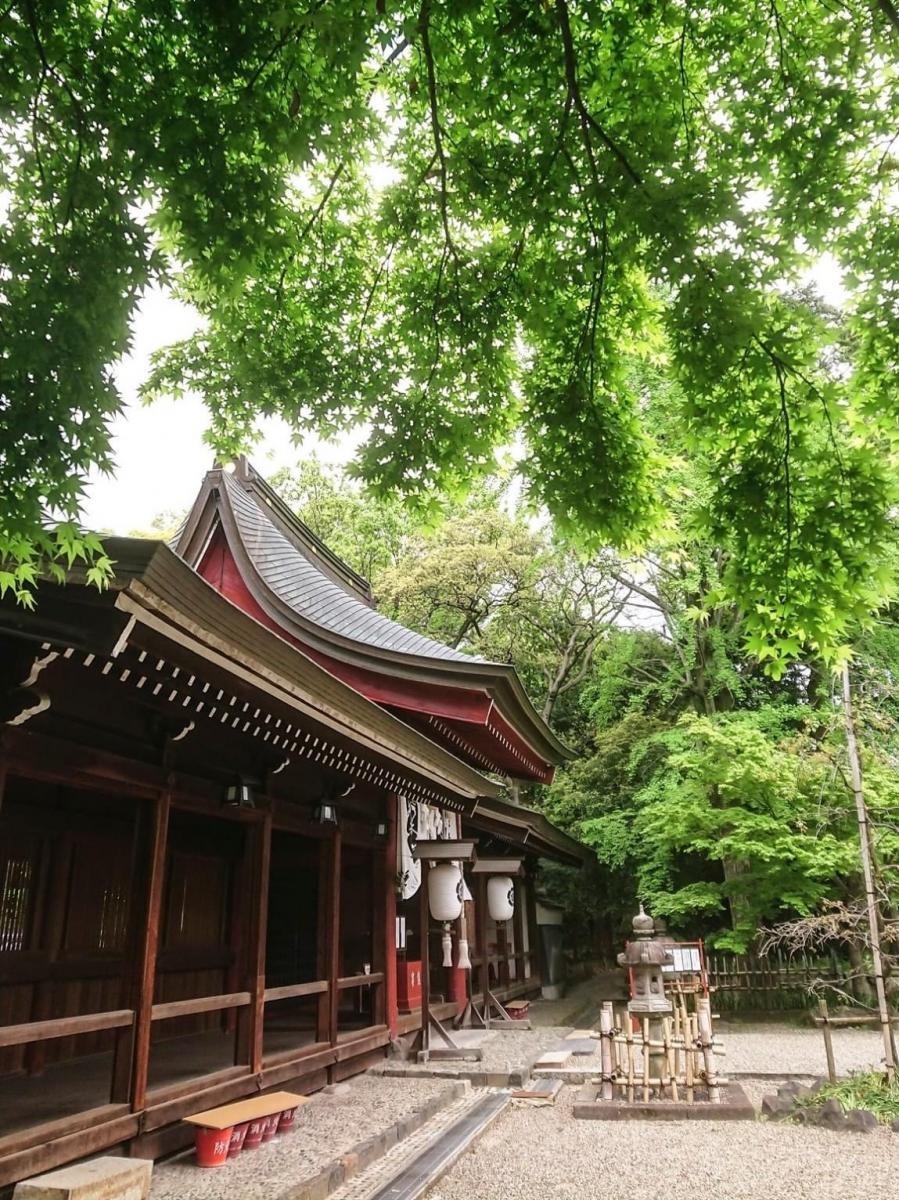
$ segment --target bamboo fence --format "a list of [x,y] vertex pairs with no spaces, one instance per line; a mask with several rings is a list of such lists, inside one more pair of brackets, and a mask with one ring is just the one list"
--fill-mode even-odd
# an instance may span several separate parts
[[729,1081],[716,1071],[715,1057],[724,1053],[719,1043],[713,1036],[710,1004],[707,999],[698,996],[694,1011],[688,1010],[685,995],[672,996],[673,1010],[672,1015],[654,1019],[657,1035],[651,1036],[651,1017],[636,1018],[623,1009],[616,1013],[611,1002],[604,1003],[600,1014],[601,1068],[599,1097],[603,1100],[623,1099],[629,1102],[659,1100],[720,1102],[722,1087]]
[[717,954],[706,954],[707,979],[718,1011],[781,1011],[817,1007],[816,985],[826,981],[840,987],[848,977],[849,967],[835,958],[818,958],[802,955],[788,957],[776,952],[765,956]]

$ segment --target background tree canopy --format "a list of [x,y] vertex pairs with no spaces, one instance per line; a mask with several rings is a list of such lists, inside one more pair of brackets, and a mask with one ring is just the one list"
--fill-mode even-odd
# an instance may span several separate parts
[[[550,527],[526,521],[503,479],[495,479],[452,508],[433,530],[404,521],[396,500],[377,501],[309,459],[273,481],[309,524],[357,569],[369,569],[378,606],[412,627],[469,652],[515,664],[538,707],[576,754],[549,788],[524,784],[521,797],[595,850],[597,862],[580,873],[544,867],[543,887],[567,907],[573,942],[582,952],[609,951],[628,930],[638,898],[685,936],[705,936],[720,947],[741,951],[754,942],[761,926],[834,911],[857,912],[861,891],[856,818],[848,783],[843,713],[821,660],[808,656],[774,680],[745,649],[740,612],[720,594],[717,549],[690,532],[689,511],[638,559],[606,550],[586,562],[555,540]],[[877,870],[885,914],[894,921],[898,896],[899,802],[895,765],[899,758],[899,630],[884,617],[857,644],[853,671]],[[674,455],[676,439],[664,434],[669,395],[652,405],[653,428]],[[696,480],[695,466],[682,473]]]
[[[891,582],[882,561],[893,494],[897,346],[894,121],[899,23],[892,3],[779,0],[757,4],[562,0],[419,0],[256,0],[12,2],[0,18],[0,190],[8,207],[0,229],[0,477],[0,586],[27,598],[35,570],[58,554],[99,553],[72,526],[86,469],[109,464],[108,422],[119,406],[109,367],[128,346],[129,317],[148,282],[168,279],[206,318],[205,330],[162,354],[147,391],[199,390],[211,409],[211,441],[225,455],[245,446],[261,413],[328,434],[362,421],[370,429],[357,469],[381,494],[405,495],[424,507],[492,469],[495,447],[516,442],[531,496],[580,547],[647,545],[665,527],[677,498],[665,449],[644,417],[643,371],[649,366],[674,380],[687,447],[708,465],[701,502],[690,507],[696,533],[717,547],[720,596],[741,606],[743,635],[778,671],[805,645],[834,656],[852,624],[883,600]],[[790,294],[805,264],[827,250],[846,268],[852,295],[848,330]],[[42,532],[48,516],[67,518],[56,534]]]

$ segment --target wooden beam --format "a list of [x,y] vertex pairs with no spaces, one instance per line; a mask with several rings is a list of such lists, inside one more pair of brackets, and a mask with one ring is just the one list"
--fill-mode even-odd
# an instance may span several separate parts
[[342,841],[339,828],[334,831],[331,846],[328,886],[329,914],[328,929],[328,960],[329,964],[328,979],[329,983],[328,1002],[328,1042],[335,1047],[338,1040],[338,1024],[339,996],[338,983],[340,971],[341,873]]
[[151,1020],[156,1021],[203,1013],[229,1010],[248,1006],[251,1002],[251,994],[248,990],[243,992],[228,993],[154,1004],[151,1010]]
[[84,1118],[90,1114],[80,1113],[73,1119],[74,1131],[70,1133],[16,1152],[15,1147],[0,1159],[0,1187],[13,1184],[21,1180],[126,1141],[138,1132],[139,1118],[137,1114],[121,1113],[124,1106],[110,1105],[94,1110],[94,1121],[89,1125],[84,1125]]
[[420,950],[422,982],[421,1017],[421,1042],[420,1051],[423,1057],[422,1061],[426,1062],[429,1048],[430,1022],[430,977],[429,928],[430,920],[428,890],[429,861],[424,858],[421,862],[421,873],[419,893]]
[[264,998],[266,1002],[305,996],[326,994],[329,990],[329,985],[327,980],[314,981],[275,987],[265,989]]
[[129,1009],[80,1015],[0,1027],[0,1047],[20,1045],[57,1038],[77,1036],[82,1034],[130,1026],[134,1023],[134,1012]]
[[153,808],[149,840],[149,868],[144,899],[145,931],[137,988],[131,1104],[134,1112],[142,1110],[146,1103],[157,957],[160,940],[161,914],[165,880],[169,822],[171,803],[171,791],[167,788],[156,796]]
[[384,848],[383,866],[380,874],[384,896],[383,947],[383,965],[385,980],[383,1012],[378,1019],[387,1023],[392,1037],[396,1037],[398,1012],[397,997],[396,904],[397,841],[398,833],[397,825],[398,801],[397,795],[389,794],[384,801],[387,829],[387,836]]
[[487,942],[487,920],[488,916],[487,901],[487,877],[482,875],[476,878],[476,915],[478,950],[481,961],[480,981],[481,985],[480,991],[482,1002],[486,1005],[489,989],[489,972],[490,958]]
[[255,855],[256,877],[253,918],[250,930],[249,956],[250,962],[250,989],[252,996],[252,1004],[249,1016],[250,1068],[256,1075],[262,1070],[263,1058],[264,1008],[267,995],[266,988],[266,950],[272,831],[272,817],[270,812],[265,815],[264,823],[253,832]]

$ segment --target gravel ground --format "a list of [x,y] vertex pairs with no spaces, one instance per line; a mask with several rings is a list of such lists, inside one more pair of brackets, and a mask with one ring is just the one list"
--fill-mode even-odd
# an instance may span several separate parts
[[583,1200],[586,1196],[609,1200],[629,1200],[642,1196],[664,1196],[666,1200],[695,1200],[698,1195],[713,1200],[867,1200],[895,1195],[899,1166],[899,1136],[884,1128],[867,1135],[831,1132],[763,1122],[599,1122],[573,1119],[570,1109],[575,1089],[565,1088],[553,1108],[514,1108],[506,1112],[450,1173],[427,1193],[427,1200]]
[[[773,1023],[729,1025],[723,1022],[716,1022],[716,1033],[722,1040],[726,1056],[719,1061],[727,1071],[746,1072],[825,1075],[826,1059],[821,1030]],[[882,1045],[878,1033],[870,1030],[846,1028],[833,1030],[834,1052],[838,1074],[847,1074],[852,1071],[878,1065],[882,1056]]]
[[[263,1200],[284,1190],[290,1184],[308,1179],[361,1141],[374,1137],[391,1125],[421,1108],[424,1103],[450,1089],[446,1082],[430,1079],[393,1079],[362,1075],[338,1086],[336,1093],[318,1092],[297,1112],[294,1129],[231,1161],[226,1170],[227,1194],[245,1200]],[[197,1168],[192,1150],[154,1168],[150,1200],[220,1200],[223,1193],[223,1172]]]

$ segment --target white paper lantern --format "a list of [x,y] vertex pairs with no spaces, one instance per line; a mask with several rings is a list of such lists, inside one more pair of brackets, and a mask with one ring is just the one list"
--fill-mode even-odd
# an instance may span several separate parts
[[462,902],[460,894],[461,873],[457,864],[450,862],[442,862],[433,867],[428,874],[428,893],[430,913],[435,921],[452,922],[458,919],[462,910]]
[[512,878],[508,876],[492,876],[488,879],[487,888],[487,898],[489,915],[494,921],[503,922],[511,919],[514,913],[514,884]]

